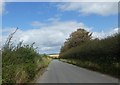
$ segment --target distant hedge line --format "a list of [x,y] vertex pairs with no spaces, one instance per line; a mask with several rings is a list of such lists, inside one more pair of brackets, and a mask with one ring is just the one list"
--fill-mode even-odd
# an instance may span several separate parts
[[[116,75],[120,76],[120,46],[119,48],[120,44],[120,33],[118,34],[113,35],[115,36],[111,36],[101,40],[95,39],[85,43],[84,44],[70,49],[65,52],[60,53],[60,58],[67,59],[76,59],[84,61],[90,61],[99,65],[102,67],[107,68],[107,67],[111,67],[111,69],[114,69],[114,74],[116,71]],[[119,70],[119,75],[118,73]]]
[[[83,59],[87,60],[85,59],[91,60],[96,62],[96,60],[100,60],[99,61],[101,60],[105,62],[109,61],[109,62],[118,61],[120,62],[119,60],[120,60],[119,54],[119,50],[120,42],[119,44],[120,38],[120,34],[115,34],[117,35],[113,36],[100,40],[90,40],[90,41],[83,44],[83,45],[72,48],[65,52],[61,53],[60,54],[60,58],[72,58]],[[107,58],[107,61],[106,60]]]

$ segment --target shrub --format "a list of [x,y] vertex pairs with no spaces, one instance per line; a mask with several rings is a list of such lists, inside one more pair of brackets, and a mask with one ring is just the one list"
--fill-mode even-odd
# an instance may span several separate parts
[[[39,66],[46,67],[48,64],[47,65],[43,63],[40,62],[50,62],[48,61],[47,60],[47,55],[42,55],[38,53],[37,52],[35,48],[32,46],[36,43],[34,43],[30,45],[23,45],[22,42],[19,42],[16,46],[12,44],[11,45],[11,40],[13,36],[13,35],[16,31],[10,35],[2,49],[2,83],[27,83],[33,80],[36,75],[42,68],[39,69]],[[46,58],[46,60],[47,61],[43,61],[43,58]]]
[[[83,44],[76,47],[71,48],[64,52],[61,52],[59,56],[61,57],[59,58],[68,59],[77,59],[83,61],[83,62],[88,62],[88,61],[98,65],[99,67],[100,65],[100,69],[98,69],[102,72],[110,74],[114,76],[119,77],[120,75],[120,56],[119,52],[120,48],[119,49],[120,43],[119,44],[120,38],[120,33],[119,33],[117,34],[116,34],[112,36],[110,36],[104,39],[99,40],[93,39],[87,42],[86,42]],[[92,66],[93,69],[97,67],[93,65],[92,64],[93,68]],[[88,67],[89,69],[89,66],[85,66]],[[86,63],[82,63],[84,64]]]

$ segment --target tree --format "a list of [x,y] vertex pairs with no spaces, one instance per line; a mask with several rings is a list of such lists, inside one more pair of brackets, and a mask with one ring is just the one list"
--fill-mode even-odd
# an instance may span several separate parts
[[89,32],[84,29],[80,28],[81,29],[76,29],[78,30],[70,34],[70,36],[65,42],[63,47],[62,45],[61,52],[63,52],[69,49],[77,46],[82,44],[83,43],[84,43],[90,40],[91,38],[92,33]]

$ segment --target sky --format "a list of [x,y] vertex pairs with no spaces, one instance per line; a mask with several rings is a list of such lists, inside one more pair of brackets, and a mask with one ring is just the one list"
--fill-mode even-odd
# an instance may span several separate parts
[[7,2],[2,4],[2,10],[0,5],[1,12],[0,10],[0,15],[2,19],[2,38],[0,42],[4,44],[5,41],[9,34],[14,31],[17,27],[19,28],[17,32],[14,36],[13,41],[16,45],[19,41],[23,41],[23,43],[28,44],[35,42],[35,46],[38,47],[38,51],[41,53],[48,53],[46,54],[53,53],[59,53],[61,47],[64,43],[64,41],[68,38],[70,34],[79,28],[83,28],[92,33],[92,37],[101,39],[114,34],[118,32],[118,3],[116,2]]

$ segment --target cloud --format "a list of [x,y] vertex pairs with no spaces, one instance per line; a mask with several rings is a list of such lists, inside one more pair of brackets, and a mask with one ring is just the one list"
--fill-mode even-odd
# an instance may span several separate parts
[[[42,53],[55,53],[59,52],[60,49],[64,42],[69,36],[70,34],[79,28],[84,28],[89,31],[91,31],[91,27],[87,27],[84,23],[75,21],[57,21],[56,24],[53,20],[50,25],[48,24],[47,26],[47,24],[39,28],[37,26],[37,29],[32,29],[26,30],[24,31],[19,29],[15,35],[14,36],[13,41],[15,41],[15,44],[18,43],[18,42],[23,40],[26,45],[26,43],[29,44],[33,44],[31,43],[35,42],[35,46],[39,48],[39,52]],[[105,35],[109,35],[117,32],[118,29],[117,28],[112,30],[111,31],[106,33],[107,32],[93,32],[93,35],[91,35],[95,38],[103,38],[107,36]],[[7,37],[9,33],[13,32],[16,28],[6,28],[2,30],[3,36],[3,40],[5,43],[5,40]]]
[[[2,31],[2,41],[1,39],[0,43],[4,44],[10,34],[15,31],[16,28],[14,27],[10,28],[3,28]],[[23,35],[24,31],[23,31],[19,29],[18,29],[16,33],[15,33],[13,38],[12,41],[16,41],[13,43],[16,44],[19,42],[22,35]],[[20,35],[21,35],[21,36],[20,36]]]
[[59,4],[57,5],[58,9],[62,10],[63,11],[78,11],[80,14],[85,15],[95,14],[105,16],[113,15],[118,13],[118,3],[116,2],[98,2],[100,3],[96,2],[88,2],[90,3],[86,2],[84,3],[80,2],[82,3],[75,2],[71,2],[69,3],[65,3]]
[[55,18],[49,18],[48,21],[57,22],[61,19],[57,17]]
[[92,37],[94,38],[92,39],[97,38],[102,39],[115,34],[119,32],[119,28],[115,28],[111,30],[110,30],[107,32],[102,31],[100,32],[93,32]]
[[36,26],[41,27],[39,26],[44,26],[45,24],[37,21],[33,21],[31,24],[32,26]]
[[[40,28],[41,29],[36,28],[38,29],[32,29],[24,31],[19,29],[17,32],[14,36],[14,37],[13,41],[17,41],[14,43],[16,43],[23,40],[25,44],[26,43],[31,44],[31,43],[36,42],[35,46],[36,45],[38,48],[39,46],[39,50],[42,54],[43,53],[49,52],[48,53],[52,52],[50,53],[55,52],[59,52],[59,50],[64,41],[68,38],[69,34],[74,31],[78,28],[81,27],[85,27],[85,25],[83,23],[74,21],[59,21],[55,23],[54,24],[54,20],[52,24],[51,22],[51,25],[46,25]],[[7,39],[8,34],[15,30],[15,28],[5,28],[7,29],[3,29],[2,34],[3,32],[3,42],[5,42],[6,37]],[[88,29],[87,27],[86,29]]]

